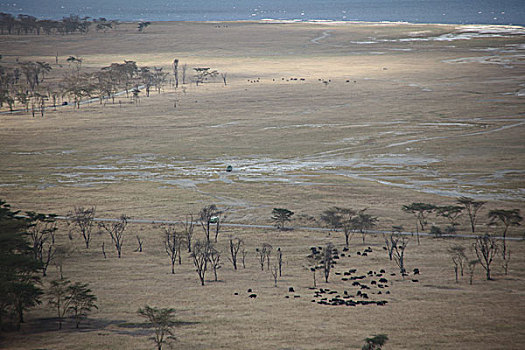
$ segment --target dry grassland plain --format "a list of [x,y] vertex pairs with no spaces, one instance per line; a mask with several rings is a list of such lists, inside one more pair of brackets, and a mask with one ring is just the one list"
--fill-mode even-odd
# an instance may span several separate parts
[[[227,73],[227,86],[220,79],[197,86],[191,82],[177,89],[168,86],[135,104],[121,95],[115,104],[84,103],[78,111],[71,107],[49,108],[44,118],[18,113],[0,115],[0,197],[17,209],[65,214],[75,206],[96,206],[98,217],[113,218],[125,213],[133,218],[177,220],[212,203],[227,211],[226,223],[271,224],[270,213],[275,206],[295,211],[294,225],[319,226],[306,218],[317,217],[330,206],[365,208],[379,219],[378,229],[389,230],[395,224],[412,231],[414,219],[401,211],[401,206],[413,202],[453,204],[457,196],[464,195],[488,201],[481,214],[478,232],[499,233],[501,228],[486,227],[488,209],[524,209],[525,39],[523,28],[507,28],[506,32],[488,34],[475,28],[448,25],[268,23],[248,22],[208,23],[153,23],[141,34],[134,24],[122,24],[117,31],[80,35],[0,36],[2,64],[9,66],[20,60],[41,60],[53,63],[49,79],[59,79],[69,67],[65,60],[70,55],[83,58],[82,68],[89,72],[122,60],[135,60],[139,66],[158,66],[170,72],[174,58],[190,67],[208,67]],[[350,256],[340,257],[328,283],[318,282],[318,287],[355,295],[359,287],[342,280],[344,271],[357,268],[357,276],[385,268],[389,287],[381,292],[366,279],[370,300],[387,300],[387,305],[327,306],[316,303],[307,258],[311,247],[332,242],[341,251],[345,242],[342,234],[297,229],[283,232],[268,228],[223,228],[217,246],[224,252],[218,281],[201,286],[188,253],[172,276],[159,225],[130,224],[120,260],[109,247],[107,260],[101,255],[100,244],[110,247],[109,237],[97,234],[90,250],[84,249],[82,239],[67,240],[67,228],[61,224],[58,241],[76,250],[63,267],[65,275],[72,280],[90,283],[100,306],[77,331],[70,323],[57,332],[52,310],[45,303],[30,312],[20,332],[7,334],[0,346],[12,349],[150,349],[152,330],[144,327],[135,310],[146,304],[177,309],[176,349],[360,349],[366,336],[388,333],[387,349],[517,349],[525,347],[525,246],[519,239],[508,243],[513,253],[508,275],[504,275],[499,259],[494,264],[494,281],[486,281],[479,266],[471,286],[466,275],[455,284],[453,265],[447,249],[456,244],[464,245],[472,259],[472,239],[444,239],[411,237],[405,256],[408,269],[418,268],[422,274],[403,279],[383,249],[383,237],[369,234],[364,245],[357,234],[350,243]],[[282,249],[285,263],[277,288],[269,271],[261,271],[254,250],[265,242]],[[246,269],[233,270],[227,258],[228,236],[243,238],[248,252]],[[137,234],[144,238],[144,253],[135,252]],[[509,236],[521,239],[524,229],[513,228]],[[460,233],[469,233],[466,218],[461,217]],[[429,220],[442,227],[447,222],[432,216]],[[356,254],[370,246],[373,251],[365,257]],[[45,288],[56,273],[53,269],[43,283]],[[248,298],[248,288],[258,295],[256,299]],[[197,226],[196,235],[202,239],[202,230]],[[54,64],[57,51],[60,65]]]

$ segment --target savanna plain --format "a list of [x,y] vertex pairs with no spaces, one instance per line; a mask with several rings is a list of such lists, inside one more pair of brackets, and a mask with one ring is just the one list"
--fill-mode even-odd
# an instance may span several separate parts
[[[135,23],[122,23],[117,30],[65,35],[0,35],[1,64],[11,68],[24,61],[49,61],[48,82],[59,82],[74,70],[92,74],[116,62],[135,61],[138,67],[160,68],[169,75],[158,93],[153,87],[148,98],[141,82],[135,97],[131,91],[100,101],[94,93],[77,107],[71,102],[53,107],[48,99],[44,116],[2,107],[0,117],[0,197],[17,210],[67,215],[74,207],[96,207],[97,218],[118,218],[121,214],[158,223],[128,223],[121,258],[117,257],[107,233],[95,234],[89,250],[76,232],[68,239],[69,227],[60,220],[56,236],[57,244],[71,251],[63,265],[63,274],[70,280],[89,283],[99,305],[77,329],[70,320],[58,331],[53,309],[45,302],[28,311],[20,331],[3,333],[0,346],[11,349],[153,349],[152,331],[136,311],[145,305],[175,309],[174,349],[360,349],[366,336],[388,334],[385,349],[517,349],[525,347],[525,252],[522,227],[509,227],[506,244],[512,253],[505,275],[500,253],[492,265],[492,280],[486,280],[483,268],[478,264],[470,285],[467,272],[456,281],[450,247],[462,246],[469,261],[476,256],[472,247],[477,234],[502,235],[502,225],[489,225],[488,212],[497,209],[524,209],[525,29],[518,27],[457,26],[452,25],[369,23],[161,22],[153,23],[140,33]],[[217,281],[210,270],[202,287],[190,255],[184,248],[172,274],[163,241],[164,229],[159,220],[183,221],[213,203],[221,210],[222,225],[215,246],[222,256]],[[457,237],[416,236],[416,217],[400,209],[414,202],[453,206],[461,195],[485,202],[473,235],[466,212],[458,218]],[[343,232],[323,230],[322,213],[333,206],[363,210],[379,219],[373,232],[353,234],[347,251]],[[409,276],[404,276],[383,248],[392,226],[402,226],[410,234],[403,259]],[[327,283],[319,269],[315,289],[309,254],[331,242],[339,253]],[[275,263],[279,247],[283,258],[282,275],[275,281],[266,264],[262,271],[256,251],[266,243],[272,246],[271,263]],[[242,238],[246,252],[245,266],[234,270],[229,258],[229,238]],[[368,301],[386,301],[385,305],[324,305],[322,298],[359,299],[365,284]],[[295,213],[284,231],[272,227],[272,208],[287,208]],[[448,219],[430,213],[425,229],[448,226]],[[218,73],[200,81],[195,68],[207,68]],[[58,272],[51,266],[41,285],[45,290]],[[173,60],[178,59],[179,84],[175,86]],[[204,239],[204,230],[196,223],[194,239]],[[143,252],[137,251],[137,235],[143,242]],[[381,277],[389,280],[380,289],[377,284]]]

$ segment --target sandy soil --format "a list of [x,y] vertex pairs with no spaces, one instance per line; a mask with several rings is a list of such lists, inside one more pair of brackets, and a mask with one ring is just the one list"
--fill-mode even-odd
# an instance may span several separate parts
[[[36,119],[25,113],[0,114],[0,196],[16,208],[65,214],[75,205],[97,205],[98,216],[115,217],[123,213],[138,218],[176,219],[212,203],[228,210],[229,222],[268,223],[272,207],[287,207],[300,215],[318,217],[322,210],[334,205],[365,209],[380,218],[379,227],[387,230],[398,223],[413,228],[413,219],[399,209],[410,202],[453,203],[457,196],[466,195],[488,201],[479,228],[481,232],[498,232],[486,227],[486,212],[493,208],[525,208],[524,171],[524,34],[522,28],[478,28],[444,25],[361,24],[343,25],[297,23],[293,24],[239,22],[233,23],[156,23],[140,34],[130,23],[113,32],[65,36],[0,36],[4,64],[15,64],[16,59],[54,62],[56,51],[61,58],[48,79],[58,79],[68,67],[65,60],[70,54],[83,58],[83,69],[90,71],[124,60],[135,60],[141,66],[161,66],[169,72],[174,57],[190,67],[206,66],[228,74],[227,86],[218,80],[197,87],[191,82],[176,90],[170,87],[133,105],[123,95],[116,104],[89,103],[76,110],[66,106]],[[516,242],[509,277],[498,272],[497,282],[483,282],[480,269],[473,287],[464,279],[456,286],[446,249],[455,242],[469,247],[472,242],[423,239],[421,246],[410,242],[410,265],[424,271],[418,283],[396,277],[387,307],[333,308],[311,303],[311,277],[305,266],[309,247],[333,240],[342,248],[342,237],[308,232],[245,231],[225,233],[219,244],[225,248],[227,234],[243,235],[252,254],[248,270],[233,272],[225,256],[222,281],[200,288],[188,256],[175,276],[168,275],[168,259],[163,254],[158,228],[133,226],[124,259],[102,259],[100,251],[82,251],[80,241],[72,242],[79,250],[67,270],[71,278],[92,283],[102,306],[84,332],[54,332],[42,318],[50,316],[47,306],[36,310],[22,334],[9,335],[9,348],[149,348],[147,336],[126,323],[140,322],[134,311],[145,303],[177,308],[181,320],[198,323],[176,328],[180,348],[312,348],[325,349],[360,348],[363,338],[376,333],[388,333],[391,348],[519,348],[525,344],[522,330],[524,267],[522,242]],[[287,272],[276,289],[268,272],[257,270],[254,249],[264,241],[289,251]],[[362,273],[384,267],[395,273],[395,266],[381,249],[381,237],[370,238],[374,253],[368,260],[355,255],[341,263],[341,270],[355,267]],[[132,253],[132,238],[137,231],[146,237],[148,248],[145,254]],[[337,276],[328,286],[340,293],[349,286]],[[260,291],[258,299],[250,301],[245,294],[248,287]],[[290,285],[302,298],[284,298]],[[522,237],[523,229],[512,229],[511,235]],[[444,220],[432,217],[431,221],[444,226]],[[234,166],[231,173],[224,172],[227,165]],[[468,231],[465,219],[459,229]],[[363,250],[355,239],[355,250]]]

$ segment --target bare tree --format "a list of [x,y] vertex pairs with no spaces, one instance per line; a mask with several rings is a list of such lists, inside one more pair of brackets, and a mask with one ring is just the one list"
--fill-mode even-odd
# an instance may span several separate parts
[[183,64],[185,65],[182,65],[182,84],[186,84],[187,72],[187,68],[188,68],[187,64]]
[[469,282],[471,286],[473,282],[474,271],[475,273],[475,268],[480,261],[478,259],[474,259],[469,261],[467,267],[468,267],[469,275]]
[[270,267],[270,261],[271,253],[273,249],[273,248],[270,244],[266,243],[264,243],[263,246],[263,250],[266,254],[267,268],[269,271]]
[[86,208],[82,207],[74,207],[73,211],[68,213],[68,221],[67,219],[68,226],[71,226],[71,230],[78,230],[85,242],[86,249],[88,249],[91,240],[92,230],[94,226],[94,220],[96,211],[95,207]]
[[73,254],[74,250],[72,247],[68,246],[57,246],[55,252],[53,260],[53,264],[54,264],[60,277],[60,279],[63,279],[63,267],[67,259]]
[[311,266],[310,271],[314,272],[313,273],[313,287],[316,288],[316,266],[312,267]]
[[139,252],[143,252],[143,242],[144,242],[142,238],[138,235],[136,235],[136,237],[138,245],[137,249],[134,251]]
[[279,275],[281,278],[282,274],[282,266],[283,264],[282,251],[280,247],[277,250],[277,261],[279,269]]
[[263,243],[262,247],[260,248],[256,248],[256,253],[258,257],[261,269],[262,270],[264,270],[264,264],[266,260],[267,262],[268,268],[269,270],[270,261],[270,257],[272,249],[271,245],[267,243]]
[[217,270],[221,268],[220,261],[221,252],[212,246],[210,247],[209,256],[209,261],[214,273],[214,281],[218,281],[218,279]]
[[173,72],[175,80],[175,88],[177,88],[179,84],[179,80],[178,69],[179,61],[178,59],[174,59],[173,64]]
[[122,247],[124,238],[124,233],[128,223],[128,217],[124,214],[117,220],[119,221],[109,223],[99,222],[99,226],[107,231],[111,238],[114,244],[119,258],[121,258]]
[[457,200],[458,203],[464,206],[464,207],[467,211],[469,218],[471,226],[472,233],[474,233],[476,224],[478,211],[483,207],[486,202],[484,201],[476,201],[471,198],[467,197],[459,197]]
[[242,264],[244,269],[246,268],[245,263],[246,258],[247,254],[247,252],[244,246],[243,245],[241,252]]
[[460,272],[462,277],[463,275],[464,267],[464,263],[465,263],[467,259],[465,253],[465,247],[457,245],[456,245],[449,248],[448,251],[451,256],[454,266],[455,275],[456,283],[458,282],[458,273]]
[[403,230],[403,226],[392,226],[392,233],[388,236],[383,233],[383,238],[385,242],[385,247],[388,253],[389,257],[389,258],[392,262],[393,258],[393,254],[394,248],[397,244],[398,238]]
[[324,272],[325,282],[328,283],[329,276],[334,263],[333,256],[333,252],[334,248],[332,244],[333,243],[328,243],[325,248],[324,253],[323,260],[322,260]]
[[244,244],[242,239],[237,238],[230,238],[229,241],[230,255],[229,259],[232,263],[235,271],[236,269],[237,271],[237,256],[239,251]]
[[191,256],[193,260],[197,272],[202,285],[204,286],[205,282],[205,275],[208,267],[208,263],[211,249],[210,242],[208,241],[203,242],[196,240],[193,245]]
[[222,73],[220,74],[222,79],[225,86],[227,85],[227,73]]
[[56,253],[55,236],[55,232],[57,228],[54,216],[50,216],[43,214],[39,214],[32,212],[26,212],[28,219],[28,232],[31,240],[33,255],[36,261],[40,262],[42,270],[43,276],[46,276],[47,268],[54,258]]
[[193,234],[194,230],[194,223],[193,216],[192,214],[188,214],[183,224],[184,226],[184,230],[186,241],[188,252],[191,253],[192,241]]
[[181,247],[183,243],[184,238],[183,234],[177,232],[174,225],[168,225],[163,228],[164,232],[164,244],[165,250],[168,255],[170,259],[171,265],[171,274],[175,274],[174,267],[178,257],[179,261],[179,264],[181,264]]
[[215,216],[211,218],[213,224],[214,222],[215,224],[215,235],[214,239],[215,243],[217,243],[218,237],[222,222],[225,220],[226,216],[224,216],[222,211],[217,211]]
[[313,274],[313,285],[314,289],[317,286],[316,281],[317,283],[316,276],[316,270],[322,266],[319,266],[319,265],[322,259],[321,253],[316,249],[312,249],[312,253],[307,257],[308,261],[308,265],[307,267]]
[[212,223],[217,223],[220,221],[218,217],[219,211],[216,206],[217,205],[212,204],[201,209],[199,213],[199,221],[204,231],[207,241],[210,242],[210,227]]
[[404,261],[404,253],[409,241],[409,238],[405,236],[398,234],[395,239],[394,252],[394,260],[400,269],[400,273],[401,273],[404,278],[404,276],[406,272]]
[[274,287],[277,287],[277,282],[279,275],[279,268],[275,263],[270,270],[271,273],[273,277],[274,281]]
[[487,234],[483,235],[485,236],[478,236],[474,244],[474,249],[480,263],[486,272],[486,276],[487,280],[491,280],[491,266],[492,262],[498,251],[498,246],[495,238]]

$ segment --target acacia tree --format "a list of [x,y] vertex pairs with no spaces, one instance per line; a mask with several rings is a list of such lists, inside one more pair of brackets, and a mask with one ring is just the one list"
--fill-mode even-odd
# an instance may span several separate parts
[[107,231],[110,236],[115,247],[119,258],[121,258],[121,254],[124,237],[124,233],[128,223],[128,217],[124,214],[115,222],[109,223],[99,222],[99,226]]
[[72,226],[71,230],[78,230],[78,231],[84,240],[86,249],[89,249],[89,245],[91,240],[92,231],[95,224],[94,221],[96,211],[95,207],[74,207],[73,211],[68,213],[68,225]]
[[140,32],[144,32],[147,27],[151,25],[151,22],[147,21],[142,21],[138,23],[138,31]]
[[357,230],[362,234],[362,239],[364,245],[365,242],[366,230],[369,230],[376,226],[378,221],[378,218],[366,213],[367,208],[366,208],[359,211],[357,215],[351,219],[352,227]]
[[196,67],[198,68],[193,68],[195,72],[193,78],[193,79],[196,84],[196,86],[203,83],[209,79],[212,79],[218,76],[219,72],[215,70],[210,70],[210,68],[208,67]]
[[488,233],[483,236],[478,236],[473,246],[479,261],[482,266],[486,272],[486,276],[487,280],[491,280],[491,265],[498,251],[498,246],[495,238],[489,235]]
[[179,259],[179,266],[181,263],[181,248],[184,242],[184,237],[182,233],[177,232],[174,225],[168,225],[163,228],[164,232],[164,244],[165,250],[168,255],[170,259],[171,265],[171,273],[173,274],[175,273],[174,268],[175,262]]
[[417,220],[416,229],[418,229],[418,224],[420,225],[422,230],[425,230],[425,226],[427,223],[427,219],[426,221],[428,215],[436,210],[436,206],[432,204],[424,203],[418,203],[414,202],[409,205],[404,205],[402,208],[403,211],[414,214]]
[[363,345],[362,350],[381,350],[382,346],[388,341],[388,336],[385,334],[378,334],[380,335],[375,335],[371,337],[366,338],[365,341],[365,345]]
[[68,304],[67,311],[72,315],[75,322],[76,328],[79,328],[80,323],[83,319],[87,318],[88,313],[94,308],[98,309],[98,307],[95,303],[97,298],[92,292],[89,288],[87,283],[76,282],[68,287],[68,295],[66,298]]
[[55,308],[57,317],[58,325],[58,329],[61,329],[64,321],[65,316],[68,312],[69,302],[68,295],[69,297],[68,288],[70,285],[70,281],[66,279],[58,279],[50,281],[50,287],[48,291],[48,304]]
[[523,219],[520,214],[520,210],[518,209],[507,210],[501,209],[491,210],[488,215],[491,220],[490,224],[501,223],[504,227],[502,235],[503,239],[502,250],[503,267],[506,276],[508,272],[508,265],[510,258],[510,250],[507,249],[506,241],[506,237],[508,230],[509,226],[519,226]]
[[0,312],[0,331],[3,327],[4,316],[13,316],[17,330],[20,328],[20,323],[24,323],[24,311],[40,303],[40,298],[42,291],[38,286],[40,278],[37,274],[40,269],[40,263],[34,259],[34,255],[33,250],[28,241],[27,230],[28,221],[18,216],[19,211],[12,211],[9,205],[4,201],[0,199]]
[[356,215],[356,211],[350,208],[333,207],[324,211],[321,215],[321,220],[334,230],[338,229],[342,229],[345,236],[345,244],[347,248],[349,246],[349,242],[353,233],[354,223],[352,220],[355,215]]
[[449,220],[450,225],[447,229],[448,233],[452,233],[456,231],[456,226],[458,226],[459,225],[457,221],[458,219],[462,214],[464,207],[451,205],[446,205],[448,206],[438,206],[436,209],[437,215],[441,216]]
[[294,212],[284,208],[273,208],[271,218],[276,224],[277,229],[282,230],[286,229],[285,228],[285,223],[291,221],[291,218],[294,214]]
[[476,224],[478,211],[487,203],[484,201],[476,201],[471,198],[462,196],[457,199],[457,202],[463,206],[467,212],[468,214],[471,226],[472,233],[474,233]]
[[63,95],[67,95],[73,100],[78,110],[82,101],[82,100],[86,98],[90,98],[95,90],[95,85],[91,83],[91,76],[87,74],[83,74],[75,72],[65,77],[63,81]]
[[154,329],[155,331],[155,336],[151,338],[157,346],[157,350],[162,350],[162,346],[169,340],[175,339],[172,329],[175,324],[174,314],[175,310],[172,308],[161,308],[151,307],[146,304],[143,308],[139,308],[137,312],[139,316],[146,318]]

